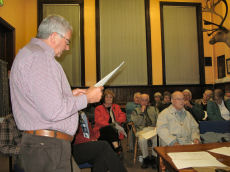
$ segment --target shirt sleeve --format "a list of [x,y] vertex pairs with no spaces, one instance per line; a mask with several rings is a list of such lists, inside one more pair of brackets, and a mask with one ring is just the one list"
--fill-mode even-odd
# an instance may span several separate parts
[[121,109],[119,105],[115,105],[115,108],[114,113],[116,113],[115,118],[116,116],[116,120],[118,123],[122,123],[126,121],[126,115]]
[[174,144],[176,141],[176,136],[173,136],[171,133],[170,135],[169,127],[169,123],[168,125],[169,121],[167,119],[167,114],[163,113],[160,113],[157,120],[157,133],[159,136],[163,141],[164,142],[168,145]]
[[[63,70],[57,63],[55,59],[43,60],[39,60],[40,57],[36,57],[37,59],[31,67],[31,71],[28,77],[30,78],[26,81],[29,87],[28,97],[32,99],[31,100],[33,104],[45,120],[50,121],[49,122],[62,120],[76,113],[87,106],[87,100],[86,95],[77,96],[73,96],[70,87]],[[70,92],[72,94],[66,94]]]
[[142,112],[138,114],[137,110],[136,109],[132,112],[131,117],[131,121],[134,121],[132,122],[136,125],[134,126],[139,126],[143,124],[144,123],[145,123],[144,117],[144,113]]
[[100,105],[96,107],[95,110],[95,124],[96,124],[102,127],[105,126],[109,125],[108,120],[106,120],[106,116],[109,115],[104,109],[105,108],[101,105]]
[[190,121],[189,119],[191,126],[191,136],[192,142],[195,138],[196,139],[200,140],[200,136],[199,127],[197,123],[194,118],[193,118],[191,114],[189,114]]

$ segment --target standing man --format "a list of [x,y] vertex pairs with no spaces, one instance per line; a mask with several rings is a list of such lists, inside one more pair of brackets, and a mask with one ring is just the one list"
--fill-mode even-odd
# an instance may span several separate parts
[[172,105],[165,109],[159,114],[157,122],[157,133],[159,136],[161,143],[161,145],[166,146],[164,145],[170,146],[179,145],[192,144],[196,144],[200,143],[200,138],[198,126],[197,122],[195,120],[191,114],[184,108],[185,102],[183,93],[179,91],[175,91],[172,95],[171,99]]
[[93,87],[86,90],[76,89],[72,91],[68,82],[65,74],[60,64],[54,59],[60,57],[64,50],[69,50],[69,46],[72,32],[72,26],[63,17],[54,15],[46,18],[42,21],[38,29],[37,38],[33,38],[30,43],[20,50],[15,59],[11,70],[10,81],[12,107],[16,123],[19,129],[23,131],[21,146],[22,161],[26,172],[71,172],[70,160],[71,156],[71,142],[78,126],[78,111],[86,107],[88,103],[98,102],[101,98],[102,92],[102,87],[97,88]]

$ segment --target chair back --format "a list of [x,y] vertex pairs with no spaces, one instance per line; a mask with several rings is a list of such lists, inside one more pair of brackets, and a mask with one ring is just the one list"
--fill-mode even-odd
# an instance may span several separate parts
[[223,133],[230,133],[230,121],[200,121],[199,127],[200,129],[200,133],[203,134],[206,132],[210,132]]
[[80,164],[78,165],[80,169],[91,168],[93,167],[93,165],[89,163],[82,163],[84,164]]

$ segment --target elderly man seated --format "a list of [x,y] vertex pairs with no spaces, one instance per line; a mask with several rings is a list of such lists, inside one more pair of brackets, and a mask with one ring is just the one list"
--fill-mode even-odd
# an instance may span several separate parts
[[[137,131],[136,135],[138,138],[138,140],[139,146],[143,156],[143,162],[141,167],[144,168],[148,168],[148,166],[151,162],[151,164],[154,169],[155,165],[156,153],[152,149],[152,155],[150,158],[148,155],[148,141],[149,139],[152,143],[152,147],[154,147],[158,144],[157,143],[156,135],[154,135],[154,127],[156,127],[156,124],[158,112],[157,108],[154,107],[149,105],[149,95],[147,94],[142,94],[140,98],[140,107],[135,108],[131,116],[131,119],[134,123]],[[153,135],[147,138],[142,136],[145,133],[149,131]]]
[[229,99],[225,101],[224,98],[224,93],[222,89],[215,89],[214,92],[214,101],[209,101],[207,105],[208,120],[211,121],[215,121],[230,120],[230,99]]
[[157,134],[159,135],[161,143],[163,146],[167,145],[171,146],[181,144],[179,145],[192,144],[196,144],[200,143],[200,136],[197,122],[194,119],[190,113],[190,112],[186,111],[184,107],[185,102],[184,100],[184,96],[182,92],[177,91],[172,94],[171,100],[172,104],[167,108],[160,113],[158,117],[157,124]]
[[209,89],[205,90],[203,94],[203,98],[199,99],[198,99],[194,102],[201,105],[203,110],[206,111],[207,111],[207,102],[213,99],[213,91]]
[[205,113],[201,106],[202,105],[197,104],[192,102],[192,94],[190,90],[186,89],[182,92],[184,96],[184,108],[191,113],[191,114],[195,119],[198,122],[203,120],[205,116]]
[[136,107],[140,106],[140,98],[141,94],[140,92],[136,92],[135,94],[134,92],[133,102],[127,102],[126,107],[126,114],[127,122],[130,122],[131,120],[131,115],[133,111]]
[[[140,98],[141,94],[140,92],[136,92],[135,94],[134,92],[133,102],[127,102],[126,107],[126,115],[127,123],[131,121],[131,115],[133,111],[136,107],[140,106]],[[128,134],[129,136],[128,135],[129,151],[131,151],[132,152],[134,148],[135,137],[133,132],[132,131],[131,129]]]

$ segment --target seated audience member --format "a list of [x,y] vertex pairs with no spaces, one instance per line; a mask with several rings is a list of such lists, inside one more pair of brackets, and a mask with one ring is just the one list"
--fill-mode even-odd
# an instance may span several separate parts
[[230,99],[230,90],[228,88],[225,92],[224,100],[226,100]]
[[154,166],[156,162],[155,160],[156,158],[156,154],[154,150],[152,150],[152,155],[150,158],[148,155],[148,141],[149,139],[152,143],[152,147],[158,146],[157,145],[157,141],[156,136],[154,136],[148,139],[141,137],[141,133],[146,132],[144,131],[154,130],[154,127],[156,127],[157,116],[158,114],[158,109],[154,107],[149,105],[149,95],[147,94],[142,94],[140,100],[140,107],[135,108],[131,116],[131,120],[133,121],[137,131],[136,135],[138,138],[138,140],[139,146],[143,156],[143,162],[141,167],[144,168],[148,168],[148,164],[149,166],[150,162],[153,168],[156,166]]
[[209,121],[226,120],[230,120],[230,99],[224,101],[224,94],[223,90],[219,89],[215,89],[214,92],[214,101],[208,101],[207,107],[208,119]]
[[199,99],[196,100],[195,103],[200,104],[205,112],[206,110],[207,112],[207,103],[208,101],[213,99],[213,91],[209,89],[207,89],[203,94],[203,98]]
[[86,116],[84,112],[79,113],[79,126],[76,134],[74,143],[72,146],[72,154],[77,164],[80,164],[89,163],[93,165],[93,172],[107,172],[108,170],[111,172],[126,172],[126,170],[124,166],[117,155],[106,141],[97,141],[96,137],[92,129],[91,125]]
[[136,107],[140,106],[140,98],[141,94],[140,92],[136,92],[134,95],[133,100],[133,102],[127,102],[126,107],[126,112],[127,122],[130,122],[131,120],[131,115],[133,111]]
[[190,90],[186,89],[182,92],[184,96],[184,108],[191,113],[191,114],[195,119],[197,122],[203,120],[203,119],[205,116],[204,110],[202,109],[201,105],[197,104],[192,102],[192,94]]
[[160,139],[161,145],[164,146],[169,145],[167,146],[191,144],[196,144],[200,143],[200,137],[198,125],[197,123],[192,116],[184,107],[185,104],[183,92],[177,91],[172,94],[171,100],[172,104],[172,105],[162,111],[159,115],[157,121],[157,133]]
[[159,111],[160,112],[166,108],[171,105],[171,93],[167,91],[166,90],[163,94],[163,99],[162,104],[158,107]]
[[160,108],[158,107],[162,105],[162,94],[160,92],[156,92],[155,94],[154,92],[154,97],[153,106],[155,106],[156,108]]
[[7,155],[12,156],[14,160],[14,167],[15,172],[20,171],[22,172],[23,170],[19,152],[20,152],[20,148],[22,135],[21,131],[19,131],[16,125],[14,118],[12,114],[6,115],[2,123],[0,121],[0,153]]
[[95,133],[97,138],[100,140],[105,140],[109,142],[114,150],[118,153],[122,152],[122,148],[120,144],[120,139],[123,139],[126,134],[124,130],[120,125],[126,121],[126,116],[124,112],[120,109],[119,105],[113,103],[115,97],[114,93],[111,90],[107,89],[104,92],[103,98],[104,104],[100,105],[95,108],[95,124],[93,129]]
[[[127,122],[130,122],[131,120],[131,115],[133,111],[136,107],[140,106],[140,98],[141,94],[140,92],[136,92],[134,95],[133,100],[133,102],[127,102],[126,107],[126,114]],[[129,151],[133,151],[134,144],[135,138],[134,134],[132,130],[129,130],[129,134],[128,132],[129,136],[128,138],[129,140]]]

